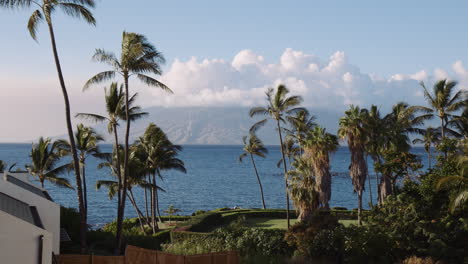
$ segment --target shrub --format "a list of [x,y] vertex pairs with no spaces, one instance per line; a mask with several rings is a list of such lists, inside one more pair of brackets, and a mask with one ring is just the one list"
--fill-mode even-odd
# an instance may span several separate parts
[[321,215],[315,214],[310,221],[304,222],[299,222],[292,226],[290,230],[286,234],[285,238],[289,245],[297,249],[295,254],[305,256],[310,256],[314,255],[310,252],[311,245],[313,241],[315,236],[322,230],[327,230],[332,229],[338,226],[338,219],[331,215]]

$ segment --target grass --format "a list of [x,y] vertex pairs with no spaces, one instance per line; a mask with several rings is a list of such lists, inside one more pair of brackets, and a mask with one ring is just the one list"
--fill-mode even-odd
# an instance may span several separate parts
[[[269,229],[287,229],[287,220],[285,219],[260,218],[259,218],[250,218],[246,219],[246,224],[250,227],[262,228]],[[357,225],[357,220],[339,220],[339,222],[345,226],[353,225]],[[294,225],[297,221],[297,219],[291,219],[290,221],[291,225]]]

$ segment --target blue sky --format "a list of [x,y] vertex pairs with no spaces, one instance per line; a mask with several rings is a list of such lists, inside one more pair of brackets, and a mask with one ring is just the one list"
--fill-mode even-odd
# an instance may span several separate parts
[[[96,28],[58,14],[54,19],[57,38],[65,74],[76,112],[85,109],[93,111],[101,111],[102,91],[98,90],[83,94],[81,88],[84,81],[96,72],[107,68],[89,61],[96,47],[118,52],[122,30],[144,33],[165,55],[168,63],[165,67],[166,75],[161,77],[177,94],[200,95],[196,98],[172,97],[163,102],[159,101],[160,93],[143,92],[143,106],[160,105],[169,106],[178,102],[184,102],[179,106],[232,105],[247,98],[261,96],[264,88],[284,81],[299,93],[310,99],[311,104],[321,108],[352,103],[366,104],[370,102],[384,102],[389,96],[395,101],[415,97],[411,103],[419,103],[417,82],[422,80],[432,82],[435,75],[461,78],[462,88],[466,86],[464,64],[468,63],[467,1],[229,1],[210,1],[98,0],[94,13],[98,23]],[[39,43],[33,42],[26,29],[27,20],[32,10],[22,11],[0,10],[0,33],[3,37],[0,46],[0,90],[4,102],[0,107],[1,112],[17,109],[19,113],[6,121],[21,127],[20,122],[45,127],[40,133],[59,134],[64,128],[55,124],[56,118],[61,118],[61,102],[46,28],[43,24],[39,30]],[[12,131],[0,132],[0,137],[10,141],[31,138],[32,132],[12,136]],[[313,93],[333,98],[325,104],[313,101]],[[37,121],[40,115],[52,116],[49,121]],[[381,97],[362,99],[367,92]],[[253,100],[239,105],[247,106],[258,101]],[[144,90],[140,85],[134,85],[137,91]],[[311,66],[317,74],[309,75]]]

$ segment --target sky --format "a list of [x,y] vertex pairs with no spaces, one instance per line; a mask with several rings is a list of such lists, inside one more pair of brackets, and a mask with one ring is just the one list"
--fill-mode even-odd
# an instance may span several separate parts
[[[174,95],[168,95],[131,80],[131,90],[140,93],[139,104],[145,107],[155,106],[176,107],[208,106],[212,107],[239,106],[247,107],[264,103],[264,90],[280,83],[286,84],[292,92],[304,96],[306,106],[331,110],[344,109],[350,104],[358,104],[364,107],[375,104],[385,109],[402,100],[412,104],[425,104],[418,82],[423,81],[430,85],[437,79],[446,78],[460,81],[459,89],[468,89],[468,72],[464,65],[468,64],[467,1],[272,1],[204,1],[181,1],[131,0],[98,0],[94,13],[98,26],[93,27],[75,19],[58,14],[54,18],[57,42],[72,106],[72,112],[103,112],[103,84],[82,93],[83,83],[94,74],[109,67],[90,61],[95,49],[101,48],[118,53],[122,30],[142,33],[164,54],[167,61],[163,75],[158,77],[174,91]],[[63,105],[46,27],[42,24],[39,29],[38,42],[33,41],[25,27],[32,10],[0,10],[0,111],[2,118],[0,142],[29,142],[39,136],[53,136],[65,133]]]

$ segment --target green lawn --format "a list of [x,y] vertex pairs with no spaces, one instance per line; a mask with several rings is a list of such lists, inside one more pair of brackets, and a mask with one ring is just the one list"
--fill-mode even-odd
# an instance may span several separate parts
[[[246,221],[247,225],[251,227],[263,228],[268,229],[287,229],[287,220],[285,219],[260,218],[247,218]],[[339,222],[345,226],[348,226],[352,224],[357,225],[357,220],[339,220]],[[298,219],[290,219],[291,225],[296,224],[297,220]]]

